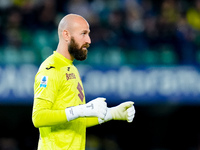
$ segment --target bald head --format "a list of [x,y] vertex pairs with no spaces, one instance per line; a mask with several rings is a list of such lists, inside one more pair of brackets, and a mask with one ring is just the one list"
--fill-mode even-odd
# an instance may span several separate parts
[[85,25],[89,27],[89,25],[87,21],[81,16],[76,14],[69,14],[62,18],[58,26],[58,33],[60,38],[61,33],[65,30],[69,31],[71,34],[75,29],[76,31],[76,27],[80,26],[84,26]]
[[81,16],[79,15],[73,14],[69,14],[62,18],[58,26],[59,44],[58,42],[57,52],[61,53],[63,55],[67,58],[73,60],[74,58],[78,60],[85,60],[87,56],[87,49],[89,46],[91,42],[90,36],[89,35],[90,31],[88,22]]

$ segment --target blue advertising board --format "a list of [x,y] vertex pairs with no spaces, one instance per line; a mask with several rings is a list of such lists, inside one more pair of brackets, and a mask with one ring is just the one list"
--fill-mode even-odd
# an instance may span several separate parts
[[105,97],[109,100],[113,102],[119,102],[127,100],[133,100],[139,104],[154,103],[184,103],[195,104],[200,103],[200,71],[196,68],[191,66],[173,67],[154,67],[136,68],[125,66],[116,69],[104,68],[97,68],[89,66],[80,66],[79,70],[82,75],[85,90],[88,97],[95,98],[96,96],[100,96]]
[[[86,97],[87,101],[97,97],[103,97],[107,98],[108,103],[119,103],[124,101],[131,100],[138,104],[157,103],[168,103],[191,104],[200,104],[200,71],[197,67],[191,66],[182,66],[160,67],[147,67],[141,68],[130,66],[122,66],[118,68],[101,67],[97,67],[88,65],[78,65],[77,67],[80,73],[82,79]],[[6,103],[7,104],[32,104],[33,100],[33,90],[34,78],[36,73],[38,69],[38,66],[31,64],[24,64],[19,66],[11,65],[0,66],[0,104]]]
[[28,104],[32,103],[33,99],[33,91],[34,77],[38,69],[38,67],[34,65],[30,64],[25,64],[20,66],[10,65],[0,66],[0,103],[13,104],[20,103],[24,104],[28,103]]

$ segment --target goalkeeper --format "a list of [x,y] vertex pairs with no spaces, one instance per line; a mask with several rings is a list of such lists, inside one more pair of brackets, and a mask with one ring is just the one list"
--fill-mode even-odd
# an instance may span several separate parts
[[39,129],[40,135],[38,146],[38,150],[85,150],[85,144],[86,128],[112,120],[125,120],[128,122],[132,122],[135,114],[135,110],[132,102],[125,102],[116,107],[108,108],[106,103],[105,98],[97,98],[87,103],[85,101],[84,89],[77,69],[73,64],[74,59],[82,61],[86,59],[87,55],[87,49],[91,42],[89,35],[90,31],[88,22],[81,16],[73,14],[69,14],[62,19],[59,24],[58,29],[59,42],[58,45],[57,50],[42,63],[35,77],[34,90],[34,101],[32,118],[34,126]]

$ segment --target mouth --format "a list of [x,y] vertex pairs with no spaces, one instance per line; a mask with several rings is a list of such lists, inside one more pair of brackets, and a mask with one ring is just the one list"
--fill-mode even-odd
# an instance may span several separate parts
[[89,44],[84,44],[82,47],[82,49],[88,50],[86,49],[89,48],[90,45]]
[[81,48],[86,49],[89,47],[84,46]]

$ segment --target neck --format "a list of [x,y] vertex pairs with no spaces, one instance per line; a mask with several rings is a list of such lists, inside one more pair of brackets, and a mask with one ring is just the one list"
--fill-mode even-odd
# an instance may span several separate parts
[[58,45],[58,46],[56,50],[56,51],[68,59],[73,61],[74,59],[74,57],[70,55],[69,51],[68,50],[68,46],[67,45],[63,45],[60,41]]

